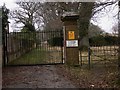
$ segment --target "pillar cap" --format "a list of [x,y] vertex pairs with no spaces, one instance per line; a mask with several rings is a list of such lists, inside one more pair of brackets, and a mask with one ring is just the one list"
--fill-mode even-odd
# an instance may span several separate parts
[[77,20],[79,18],[79,14],[75,12],[66,12],[62,15],[61,19],[62,21],[73,20]]

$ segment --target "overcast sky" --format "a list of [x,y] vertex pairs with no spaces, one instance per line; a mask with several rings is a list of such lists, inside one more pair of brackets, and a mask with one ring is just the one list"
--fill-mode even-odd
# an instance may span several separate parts
[[15,1],[17,0],[1,0],[0,2],[0,6],[4,4],[5,3],[7,8],[11,9],[11,10],[15,8],[16,7],[18,6],[15,4]]
[[[112,30],[113,25],[118,21],[114,18],[113,19],[113,15],[117,12],[118,12],[118,8],[115,9],[115,10],[111,12],[99,19],[98,24],[101,28],[107,32],[111,32]],[[0,6],[4,4],[5,3],[7,8],[11,10],[13,10],[18,7],[17,6],[15,3],[16,0],[1,0],[0,2]],[[12,31],[13,30],[11,26],[12,26],[12,20],[8,20],[10,21],[10,31]]]

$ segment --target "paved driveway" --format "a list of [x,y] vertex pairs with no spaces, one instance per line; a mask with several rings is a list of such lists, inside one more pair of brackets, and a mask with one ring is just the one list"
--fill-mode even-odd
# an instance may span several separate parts
[[[75,88],[75,87],[70,80],[69,80],[65,77],[57,74],[56,71],[56,69],[54,65],[45,65],[47,66],[43,65],[45,66],[30,66],[14,67],[7,67],[3,69],[3,88]],[[60,72],[62,72],[61,70]]]

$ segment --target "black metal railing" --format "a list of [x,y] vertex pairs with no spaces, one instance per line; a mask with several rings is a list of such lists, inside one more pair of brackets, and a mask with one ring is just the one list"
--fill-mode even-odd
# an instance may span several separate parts
[[62,31],[40,31],[38,32],[13,32],[9,33],[6,39],[7,41],[7,50],[8,56],[7,54],[8,59],[6,63],[8,65],[30,65],[47,64],[56,64],[63,63],[63,36]]

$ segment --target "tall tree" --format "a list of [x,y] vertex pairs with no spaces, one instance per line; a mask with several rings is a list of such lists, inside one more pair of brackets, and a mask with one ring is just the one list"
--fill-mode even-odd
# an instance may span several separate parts
[[80,47],[87,46],[88,48],[89,44],[88,33],[88,31],[90,20],[91,19],[94,6],[94,2],[82,2],[80,7],[79,14],[79,37],[81,38],[79,38],[81,42],[80,43],[79,47],[82,48]]
[[5,65],[7,58],[6,59],[7,55],[6,56],[7,53],[7,48],[6,50],[7,46],[7,42],[6,38],[7,40],[7,35],[5,34],[7,34],[9,30],[8,26],[9,24],[8,20],[9,8],[8,10],[4,4],[2,7],[2,38],[3,50],[2,48],[3,51],[3,55],[2,53],[3,57],[2,56],[3,60],[3,67]]
[[79,3],[75,2],[67,2],[69,3],[65,2],[45,2],[44,4],[44,8],[43,8],[45,13],[44,14],[44,18],[43,16],[45,27],[46,28],[55,30],[54,29],[60,30],[61,28],[62,30],[62,25],[61,18],[62,14],[67,11],[78,11]]
[[119,39],[118,44],[119,47],[118,52],[118,72],[119,70],[118,79],[120,85],[120,0],[118,4],[119,8],[118,19],[118,41]]
[[[17,2],[17,4],[19,7],[19,9],[17,9],[11,12],[11,17],[14,18],[14,19],[17,24],[21,23],[25,26],[23,27],[28,27],[29,30],[30,27],[34,27],[35,29],[35,24],[38,25],[37,27],[39,27],[40,24],[38,24],[42,22],[42,18],[39,14],[39,17],[37,13],[41,11],[38,9],[41,9],[42,4],[38,2]],[[35,30],[31,30],[29,31],[33,31]]]
[[63,13],[63,12],[68,11],[78,11],[79,3],[75,2],[67,2],[69,3],[65,2],[46,2],[42,3],[38,2],[17,2],[18,6],[19,4],[19,9],[15,10],[11,13],[12,18],[14,18],[16,22],[16,23],[20,23],[24,24],[25,27],[27,23],[28,24],[33,24],[31,25],[36,26],[37,24],[39,30],[40,28],[40,26],[43,25],[45,29],[55,30],[55,29],[57,30],[62,29],[62,23],[60,19],[60,18]]
[[0,46],[2,43],[2,8],[0,6]]
[[79,26],[80,38],[82,38],[87,35],[88,35],[88,31],[90,20],[92,16],[92,14],[94,7],[94,2],[82,2],[81,5],[79,15]]
[[5,31],[7,27],[9,22],[8,21],[9,8],[8,10],[4,4],[2,7],[2,30]]

